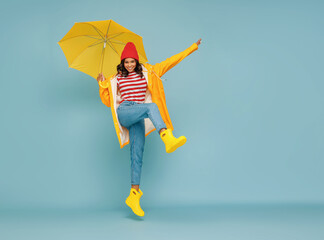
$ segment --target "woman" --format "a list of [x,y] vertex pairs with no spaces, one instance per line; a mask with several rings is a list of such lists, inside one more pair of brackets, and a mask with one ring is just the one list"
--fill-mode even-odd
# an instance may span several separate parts
[[102,102],[111,109],[119,142],[120,142],[121,148],[130,143],[131,161],[131,189],[130,194],[125,202],[133,211],[137,216],[144,216],[144,212],[141,208],[139,202],[143,193],[139,188],[145,139],[148,134],[156,130],[165,144],[166,152],[170,153],[186,143],[186,138],[183,136],[175,138],[172,133],[173,127],[166,107],[165,98],[162,82],[160,77],[166,72],[194,51],[198,49],[201,39],[200,39],[186,50],[169,58],[162,62],[154,65],[147,64],[140,64],[138,54],[135,46],[132,42],[128,42],[124,48],[121,57],[121,62],[117,67],[117,73],[107,79],[100,73],[97,78],[99,86],[99,92]]

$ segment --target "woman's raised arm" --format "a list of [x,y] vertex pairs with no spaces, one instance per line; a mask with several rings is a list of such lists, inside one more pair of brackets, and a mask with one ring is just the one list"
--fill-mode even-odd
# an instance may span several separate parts
[[154,65],[153,66],[154,71],[158,74],[159,77],[163,76],[164,74],[180,62],[186,57],[198,49],[198,45],[200,44],[201,40],[200,38],[196,43],[192,44],[190,47],[183,51],[161,62]]

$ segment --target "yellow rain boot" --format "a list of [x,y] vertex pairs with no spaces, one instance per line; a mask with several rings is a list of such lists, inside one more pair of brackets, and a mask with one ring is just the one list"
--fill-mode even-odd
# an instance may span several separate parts
[[131,187],[130,194],[127,198],[125,202],[132,210],[135,214],[142,217],[143,215],[144,217],[144,211],[142,210],[139,201],[140,203],[140,199],[143,194],[143,193],[139,188],[139,192],[137,192],[137,190]]
[[170,129],[166,129],[166,130],[160,133],[160,136],[164,143],[165,143],[166,151],[167,153],[171,153],[174,151],[179,147],[180,147],[186,143],[186,137],[184,136],[180,136],[179,138],[175,138],[172,133],[172,130]]

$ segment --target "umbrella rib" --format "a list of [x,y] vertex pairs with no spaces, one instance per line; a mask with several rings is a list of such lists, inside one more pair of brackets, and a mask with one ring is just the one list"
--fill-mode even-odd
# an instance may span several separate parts
[[121,32],[120,32],[112,34],[110,34],[110,37],[114,36],[113,37],[120,35],[118,34],[121,34]]
[[117,35],[110,38],[108,38],[108,40],[112,39],[126,32],[122,32],[118,34]]
[[105,37],[108,36],[109,29],[110,27],[111,22],[110,20],[107,30]]
[[117,40],[115,40],[119,42],[116,42],[111,41],[109,42],[119,44],[126,45],[125,43]]
[[91,35],[79,35],[77,36],[69,37],[69,38],[62,40],[59,41],[61,42],[65,42],[63,41],[69,40],[73,38],[80,37],[87,37],[100,40],[102,39],[100,38],[91,37]]
[[95,39],[102,40],[99,38],[91,37],[91,35],[84,35],[84,36]]
[[117,53],[117,49],[116,51],[115,49],[111,43],[110,42],[109,40],[108,42],[107,42],[116,53],[119,57],[118,51]]
[[101,43],[103,43],[103,41],[101,39],[100,42],[94,43],[88,46],[89,47],[95,46]]
[[83,24],[87,24],[91,26],[96,30],[103,40],[104,40],[104,37],[102,36],[103,34],[101,31],[91,24],[87,23],[88,22],[83,22]]
[[102,38],[104,41],[104,37],[99,33],[102,31],[98,30],[97,29],[97,28],[92,25]]

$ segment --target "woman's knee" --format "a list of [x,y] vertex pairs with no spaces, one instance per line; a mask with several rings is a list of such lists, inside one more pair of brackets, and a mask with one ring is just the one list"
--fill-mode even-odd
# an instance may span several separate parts
[[156,103],[149,103],[149,108],[150,110],[154,110],[158,109],[158,107]]
[[123,120],[125,119],[118,118],[118,121],[120,125],[128,129],[128,131],[130,126],[126,123],[128,122]]

